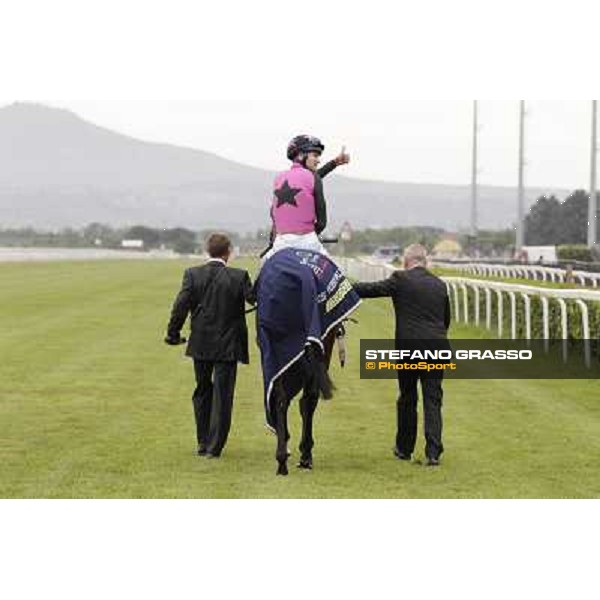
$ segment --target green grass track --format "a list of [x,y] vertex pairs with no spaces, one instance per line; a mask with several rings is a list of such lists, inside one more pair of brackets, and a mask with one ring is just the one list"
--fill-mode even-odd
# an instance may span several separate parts
[[[358,372],[358,339],[390,337],[394,326],[391,305],[385,300],[365,301],[356,315],[360,323],[349,327],[349,363],[343,371],[337,365],[332,369],[338,392],[332,401],[320,404],[315,421],[315,471],[303,472],[292,469],[288,478],[275,478],[275,438],[263,427],[262,386],[257,347],[251,342],[251,365],[239,368],[232,432],[222,459],[211,461],[194,456],[195,445],[191,395],[194,384],[192,366],[181,348],[167,347],[162,341],[171,303],[180,285],[182,270],[193,263],[182,261],[105,261],[94,262],[0,264],[0,498],[210,497],[225,498],[287,497],[301,498],[594,497],[600,496],[600,381],[453,381],[445,383],[444,436],[446,452],[439,470],[397,461],[391,454],[395,431],[396,382],[360,380]],[[297,459],[299,420],[296,402],[291,411],[293,459]],[[481,332],[463,326],[453,329],[454,337],[479,337]],[[417,459],[422,458],[423,436],[419,435]]]

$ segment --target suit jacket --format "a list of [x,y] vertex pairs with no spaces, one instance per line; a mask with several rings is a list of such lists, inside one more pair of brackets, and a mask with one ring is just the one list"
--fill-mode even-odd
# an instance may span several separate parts
[[450,323],[450,305],[446,286],[443,281],[423,267],[416,267],[405,271],[396,271],[387,280],[371,283],[357,283],[353,286],[361,297],[392,297],[396,316],[396,341],[407,339],[438,340],[447,340],[447,333]]
[[178,338],[187,317],[191,313],[191,333],[187,347],[186,354],[198,360],[213,361],[237,361],[245,363],[249,362],[247,326],[245,316],[245,302],[255,303],[254,294],[249,274],[245,270],[229,267],[219,261],[214,260],[202,265],[185,270],[181,289],[174,302],[167,332],[168,337]]

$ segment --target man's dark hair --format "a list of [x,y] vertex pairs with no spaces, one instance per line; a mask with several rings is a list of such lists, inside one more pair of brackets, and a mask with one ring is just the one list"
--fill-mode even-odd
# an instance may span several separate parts
[[227,235],[220,233],[212,233],[209,237],[206,243],[206,250],[211,258],[224,258],[229,252],[231,248],[231,241]]

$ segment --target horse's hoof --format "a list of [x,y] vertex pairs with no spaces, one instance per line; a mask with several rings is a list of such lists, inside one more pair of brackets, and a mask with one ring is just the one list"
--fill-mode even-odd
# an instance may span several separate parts
[[301,459],[297,466],[298,468],[306,470],[312,470],[313,468],[313,464],[312,459]]
[[278,476],[287,476],[288,474],[288,470],[287,465],[283,464],[280,464],[278,467],[276,474]]

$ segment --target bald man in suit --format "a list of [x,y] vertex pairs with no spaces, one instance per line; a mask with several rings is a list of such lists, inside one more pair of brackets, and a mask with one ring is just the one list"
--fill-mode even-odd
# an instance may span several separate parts
[[[421,244],[414,244],[407,247],[404,253],[404,270],[399,270],[383,281],[353,284],[355,289],[362,298],[388,297],[392,299],[396,316],[396,343],[398,347],[427,346],[438,348],[449,348],[447,333],[450,323],[450,305],[446,284],[427,269],[427,251]],[[412,371],[408,372],[398,371],[399,396],[397,402],[397,431],[394,455],[401,460],[411,460],[416,442],[418,419],[417,415],[418,393],[418,383],[420,380],[423,397],[426,465],[438,466],[444,448],[442,442],[442,385],[443,371],[438,371],[434,375],[426,372]]]

